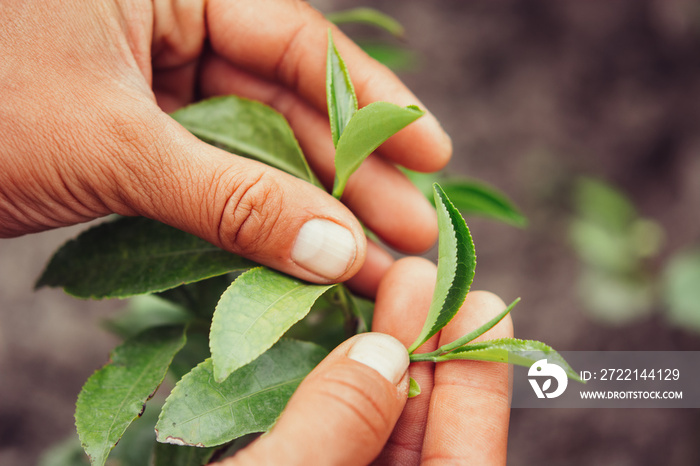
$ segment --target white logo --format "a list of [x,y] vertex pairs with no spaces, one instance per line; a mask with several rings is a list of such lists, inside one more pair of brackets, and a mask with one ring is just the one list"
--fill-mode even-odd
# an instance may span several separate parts
[[[546,359],[542,359],[535,362],[530,368],[528,372],[528,377],[548,377],[540,388],[538,381],[532,378],[528,379],[538,398],[555,398],[561,395],[566,389],[568,382],[567,376],[565,372],[559,365],[552,363],[548,363]],[[553,377],[557,382],[556,390],[548,392],[552,382]]]

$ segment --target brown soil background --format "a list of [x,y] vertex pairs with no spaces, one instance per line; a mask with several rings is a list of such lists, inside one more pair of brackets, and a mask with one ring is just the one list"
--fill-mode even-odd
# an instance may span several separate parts
[[[667,236],[657,267],[673,252],[700,239],[700,130],[700,2],[688,0],[532,1],[384,1],[370,3],[400,20],[407,28],[406,44],[421,54],[420,69],[400,76],[452,134],[454,149],[453,171],[488,181],[508,193],[528,215],[531,224],[525,231],[482,220],[469,220],[480,257],[475,287],[496,292],[507,301],[522,295],[523,301],[513,315],[517,337],[543,340],[560,350],[700,350],[699,334],[668,326],[661,309],[633,325],[611,328],[590,321],[577,300],[575,286],[579,265],[566,240],[570,180],[577,174],[594,175],[617,185],[629,195],[642,214],[661,223]],[[99,322],[124,303],[77,301],[56,290],[32,291],[32,285],[53,250],[83,227],[74,227],[0,242],[0,465],[32,465],[43,449],[73,432],[73,404],[81,385],[91,372],[104,363],[116,339],[99,329]],[[700,416],[697,410],[512,410],[508,460],[510,465],[683,465],[700,464]],[[354,6],[352,1],[315,2],[323,12]]]

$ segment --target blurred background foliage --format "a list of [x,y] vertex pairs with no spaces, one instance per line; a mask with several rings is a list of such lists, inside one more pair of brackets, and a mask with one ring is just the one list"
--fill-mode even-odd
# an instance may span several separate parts
[[[334,19],[374,56],[392,66],[454,139],[454,159],[440,179],[454,181],[455,194],[469,190],[463,206],[477,247],[478,261],[475,288],[490,289],[509,301],[520,295],[524,299],[513,314],[517,337],[543,340],[560,350],[700,350],[700,14],[699,0],[620,0],[597,2],[531,0],[422,2],[418,0],[381,0],[367,4],[397,19],[403,30],[387,20],[367,19],[366,12]],[[103,364],[116,339],[100,329],[101,324],[126,335],[146,319],[166,321],[188,318],[180,308],[145,299],[134,300],[123,314],[124,302],[79,302],[53,289],[32,293],[32,284],[54,248],[83,228],[78,227],[0,242],[0,464],[35,464],[42,450],[73,433],[72,411],[76,395],[89,374]],[[700,464],[700,415],[694,410],[516,410],[512,411],[508,464],[589,465],[677,465]],[[311,2],[326,14],[351,9],[357,4],[348,0],[320,0]],[[507,197],[488,196],[490,213],[506,205],[503,215],[484,216],[479,194],[497,189]],[[58,457],[71,458],[70,440],[44,459],[43,465],[56,465]],[[302,334],[339,316],[320,312],[317,322],[305,322],[294,330]],[[436,177],[409,173],[422,188]],[[115,451],[119,464],[135,464]]]

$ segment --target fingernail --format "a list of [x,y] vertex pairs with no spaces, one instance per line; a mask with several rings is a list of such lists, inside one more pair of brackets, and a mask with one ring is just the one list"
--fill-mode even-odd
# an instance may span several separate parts
[[395,385],[401,380],[409,365],[409,357],[406,348],[395,338],[385,334],[377,333],[368,333],[357,337],[356,341],[348,353],[348,357],[363,364],[372,368],[378,372],[385,378]]
[[302,267],[316,274],[329,279],[334,279],[342,276],[354,261],[357,247],[355,240],[351,232],[345,228],[331,221],[323,219],[312,219],[304,224],[301,228],[292,249],[291,256],[292,260]]

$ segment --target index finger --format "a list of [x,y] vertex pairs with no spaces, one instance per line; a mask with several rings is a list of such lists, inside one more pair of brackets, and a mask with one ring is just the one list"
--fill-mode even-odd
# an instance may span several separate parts
[[[206,16],[209,32],[209,39],[214,52],[228,60],[233,64],[251,71],[267,79],[280,82],[300,95],[319,110],[326,113],[325,74],[328,28],[332,28],[335,44],[345,61],[355,87],[360,108],[381,99],[401,106],[412,105],[424,107],[390,70],[370,57],[319,13],[306,3],[296,0],[241,0],[233,2],[224,0],[210,0],[207,4]],[[452,150],[451,141],[432,114],[427,114],[386,141],[380,149],[381,155],[414,171],[435,171],[443,168],[449,160]]]
[[[458,361],[438,362],[435,371],[435,381],[431,397],[431,408],[423,448],[422,462],[448,463],[453,460],[462,464],[495,465],[506,463],[507,434],[510,408],[509,385],[509,368],[506,364],[482,361]],[[500,299],[491,293],[476,291],[469,293],[461,310],[441,332],[439,345],[444,345],[451,342],[491,319],[506,307]],[[476,340],[511,337],[513,332],[510,316],[506,316],[502,321]]]
[[[436,266],[424,258],[406,257],[394,263],[382,280],[377,297],[372,325],[374,331],[390,334],[409,347],[420,331],[428,312],[436,278]],[[408,400],[405,408],[387,444],[374,464],[418,464],[420,460],[426,424],[428,419],[435,364],[431,362],[412,363],[409,369],[409,375],[417,381],[422,390],[421,395]],[[419,348],[418,353],[429,352],[437,349],[437,334]]]

